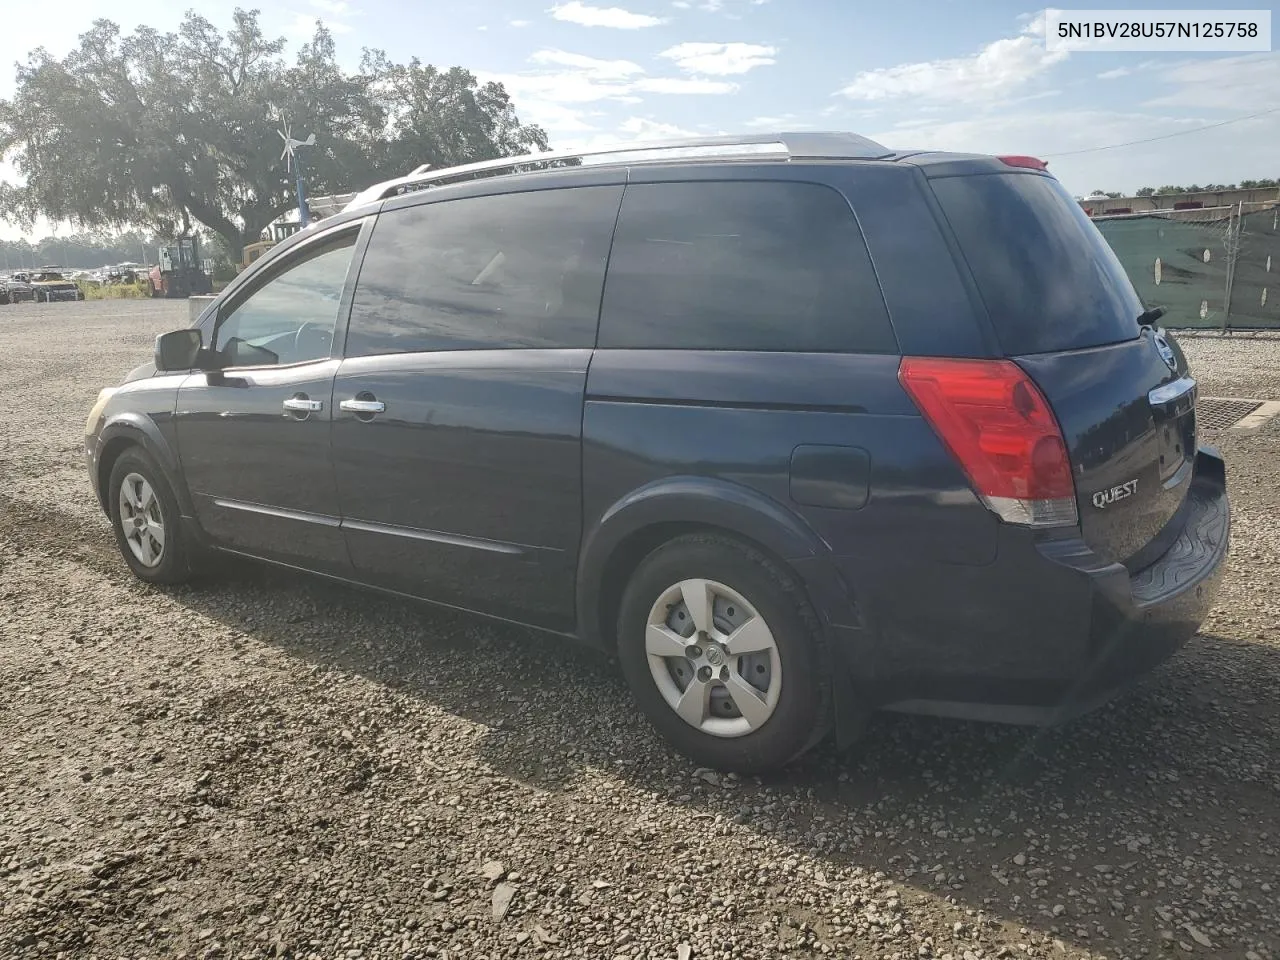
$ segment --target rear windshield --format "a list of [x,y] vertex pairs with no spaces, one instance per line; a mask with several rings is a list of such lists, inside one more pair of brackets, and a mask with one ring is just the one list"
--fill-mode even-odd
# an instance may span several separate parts
[[934,179],[932,185],[975,278],[1005,353],[1015,355],[1076,349],[1129,340],[1139,336],[1138,318],[1144,308],[1121,264],[1087,216],[1056,179],[1040,175],[1008,173]]

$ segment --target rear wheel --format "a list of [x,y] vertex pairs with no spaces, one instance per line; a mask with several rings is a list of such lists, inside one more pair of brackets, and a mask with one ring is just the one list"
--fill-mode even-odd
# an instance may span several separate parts
[[121,554],[136,576],[148,582],[175,584],[191,579],[189,553],[176,500],[162,471],[143,450],[135,448],[120,455],[112,468],[108,491],[108,504],[112,525]]
[[816,617],[795,578],[757,550],[725,537],[692,534],[672,541],[650,554],[640,565],[624,593],[619,620],[619,653],[624,673],[639,705],[657,729],[675,748],[704,766],[749,773],[778,769],[820,741],[831,723],[831,687],[827,653]]

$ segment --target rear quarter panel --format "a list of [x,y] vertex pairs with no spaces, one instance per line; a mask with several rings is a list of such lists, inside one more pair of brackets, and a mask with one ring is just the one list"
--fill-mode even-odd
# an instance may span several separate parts
[[[985,565],[995,558],[997,523],[970,491],[964,479],[897,382],[898,357],[821,354],[736,353],[705,351],[598,350],[589,372],[584,420],[584,527],[589,538],[617,503],[641,487],[671,477],[719,478],[759,493],[804,524],[852,589],[860,618],[872,629],[919,607],[919,586],[941,577],[953,565]],[[794,455],[817,447],[854,454],[836,461],[858,467],[848,477],[830,476],[822,465]],[[797,477],[794,462],[820,474]],[[876,671],[865,661],[859,667],[865,678]],[[732,532],[761,541],[749,528]]]

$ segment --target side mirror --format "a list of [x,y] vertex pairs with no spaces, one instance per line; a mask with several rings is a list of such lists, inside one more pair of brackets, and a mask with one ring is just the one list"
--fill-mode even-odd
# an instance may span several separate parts
[[157,337],[155,349],[155,366],[159,372],[183,371],[195,368],[202,343],[202,336],[200,330],[193,328],[186,328],[167,333]]

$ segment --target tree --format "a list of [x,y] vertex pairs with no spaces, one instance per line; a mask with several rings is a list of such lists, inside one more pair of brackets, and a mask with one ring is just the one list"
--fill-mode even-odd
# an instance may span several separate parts
[[1136,197],[1150,197],[1154,196],[1156,192],[1155,188],[1149,187],[1143,187],[1136,191]]
[[521,124],[501,84],[481,84],[466,70],[392,64],[382,53],[369,53],[358,72],[347,74],[337,63],[332,37],[321,24],[291,65],[283,58],[284,40],[264,38],[255,11],[236,10],[227,33],[189,11],[176,34],[142,27],[125,37],[113,22],[99,19],[61,61],[39,48],[18,68],[15,97],[0,103],[0,158],[11,160],[25,181],[22,185],[0,184],[0,216],[29,226],[38,215],[91,228],[143,225],[166,237],[190,231],[199,222],[220,238],[229,257],[239,259],[243,245],[296,203],[293,180],[279,157],[282,144],[276,131],[287,118],[296,134],[316,134],[317,145],[304,156],[310,193],[344,193],[405,172],[423,162],[452,163],[547,148],[543,131]]
[[366,51],[360,70],[370,81],[373,101],[385,118],[384,138],[374,145],[374,154],[370,159],[379,168],[397,176],[425,163],[437,168],[469,162],[530,153],[548,148],[546,134],[538,127],[520,125],[514,107],[501,84],[490,82],[480,86],[472,73],[457,67],[442,71],[415,58],[406,65],[392,64],[382,51]]

